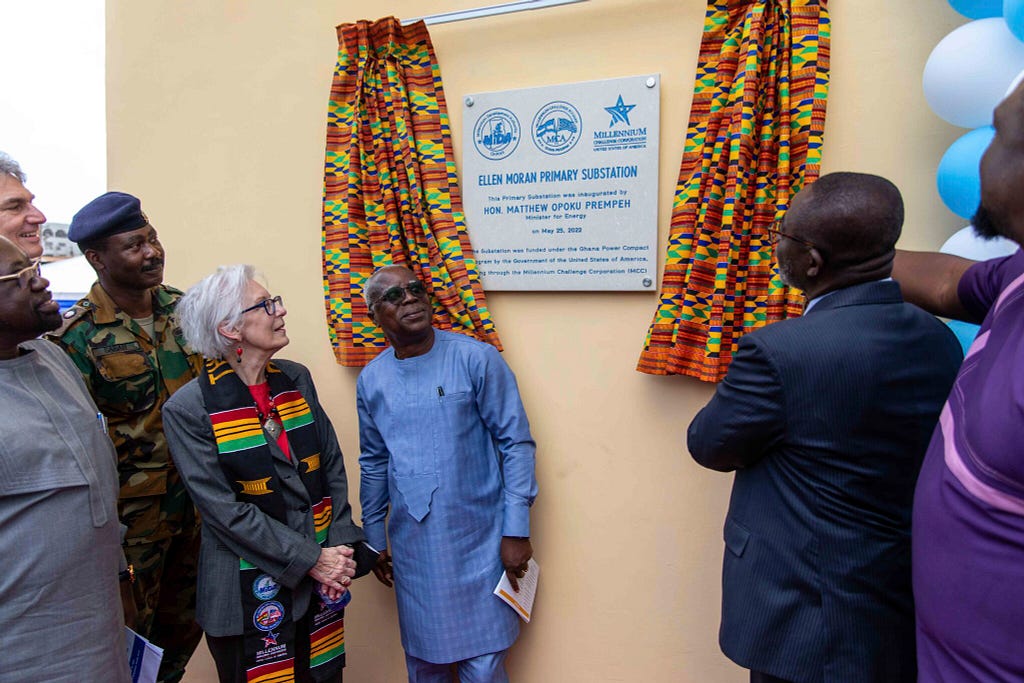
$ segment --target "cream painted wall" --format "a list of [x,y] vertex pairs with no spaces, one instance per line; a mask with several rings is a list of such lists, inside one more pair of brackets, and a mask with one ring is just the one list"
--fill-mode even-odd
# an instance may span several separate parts
[[[521,682],[573,681],[740,682],[746,675],[717,650],[721,525],[732,478],[697,468],[684,449],[685,427],[713,389],[690,379],[643,376],[633,370],[655,305],[652,293],[494,293],[488,299],[534,426],[540,493],[533,515],[533,544],[543,572],[536,614],[509,658],[512,678]],[[480,0],[252,1],[107,0],[109,187],[139,194],[168,251],[168,281],[185,288],[223,262],[256,263],[288,304],[291,344],[284,355],[309,364],[343,444],[356,508],[358,472],[354,384],[358,371],[335,366],[327,339],[320,275],[320,203],[326,103],[336,54],[335,24],[392,14],[402,17],[489,4]],[[705,0],[593,0],[584,4],[434,27],[431,32],[444,78],[459,159],[461,138],[460,99],[467,93],[659,72],[663,75],[659,235],[666,240],[703,19]],[[904,246],[933,248],[963,223],[940,206],[933,171],[947,145],[960,133],[931,115],[920,91],[920,74],[931,48],[962,20],[941,0],[839,0],[833,2],[832,82],[824,157],[826,170],[867,170],[891,177],[905,191],[908,218]],[[402,681],[404,674],[393,596],[370,577],[357,583],[348,621],[349,681]]]

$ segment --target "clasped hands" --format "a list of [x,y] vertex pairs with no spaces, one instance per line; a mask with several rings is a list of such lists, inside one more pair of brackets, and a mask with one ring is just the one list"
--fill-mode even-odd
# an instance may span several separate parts
[[317,563],[308,571],[308,575],[319,582],[323,586],[326,597],[330,600],[335,600],[344,595],[348,588],[356,571],[356,564],[353,558],[353,548],[346,546],[322,547]]

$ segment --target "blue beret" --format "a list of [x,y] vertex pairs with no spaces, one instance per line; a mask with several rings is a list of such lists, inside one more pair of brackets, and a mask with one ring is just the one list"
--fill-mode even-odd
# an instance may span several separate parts
[[142,228],[148,224],[148,219],[141,209],[140,200],[132,195],[120,192],[108,192],[91,201],[74,215],[68,233],[68,238],[75,243],[104,238],[109,236]]

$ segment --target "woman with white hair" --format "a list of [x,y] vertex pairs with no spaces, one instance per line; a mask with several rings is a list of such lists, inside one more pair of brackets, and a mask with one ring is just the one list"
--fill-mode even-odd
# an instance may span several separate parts
[[285,326],[286,309],[280,296],[272,296],[256,279],[252,265],[223,266],[190,289],[177,306],[178,319],[189,345],[205,357],[204,373],[174,394],[163,408],[164,427],[173,459],[202,518],[196,619],[205,632],[221,683],[241,683],[249,679],[288,680],[292,668],[295,681],[341,681],[344,653],[343,608],[352,579],[368,572],[377,554],[364,546],[362,530],[352,522],[343,457],[333,427],[320,405],[309,371],[298,363],[272,357],[289,342]]

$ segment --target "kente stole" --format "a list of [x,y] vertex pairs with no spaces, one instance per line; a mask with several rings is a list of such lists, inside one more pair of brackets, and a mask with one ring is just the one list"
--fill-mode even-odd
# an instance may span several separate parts
[[[287,525],[285,500],[273,463],[273,455],[252,397],[245,385],[225,360],[206,360],[200,384],[217,445],[221,469],[236,488],[236,500],[254,505],[264,513]],[[245,662],[248,683],[286,683],[294,681],[295,632],[291,590],[244,558],[240,558],[240,576],[243,613]],[[320,467],[320,445],[312,412],[307,403],[287,376],[271,362],[266,369],[270,395],[286,432],[294,462],[311,501],[317,542],[324,546],[332,518],[332,501]],[[310,670],[314,680],[321,681],[337,675],[345,663],[344,630],[344,611],[326,607],[315,590],[311,597]]]

